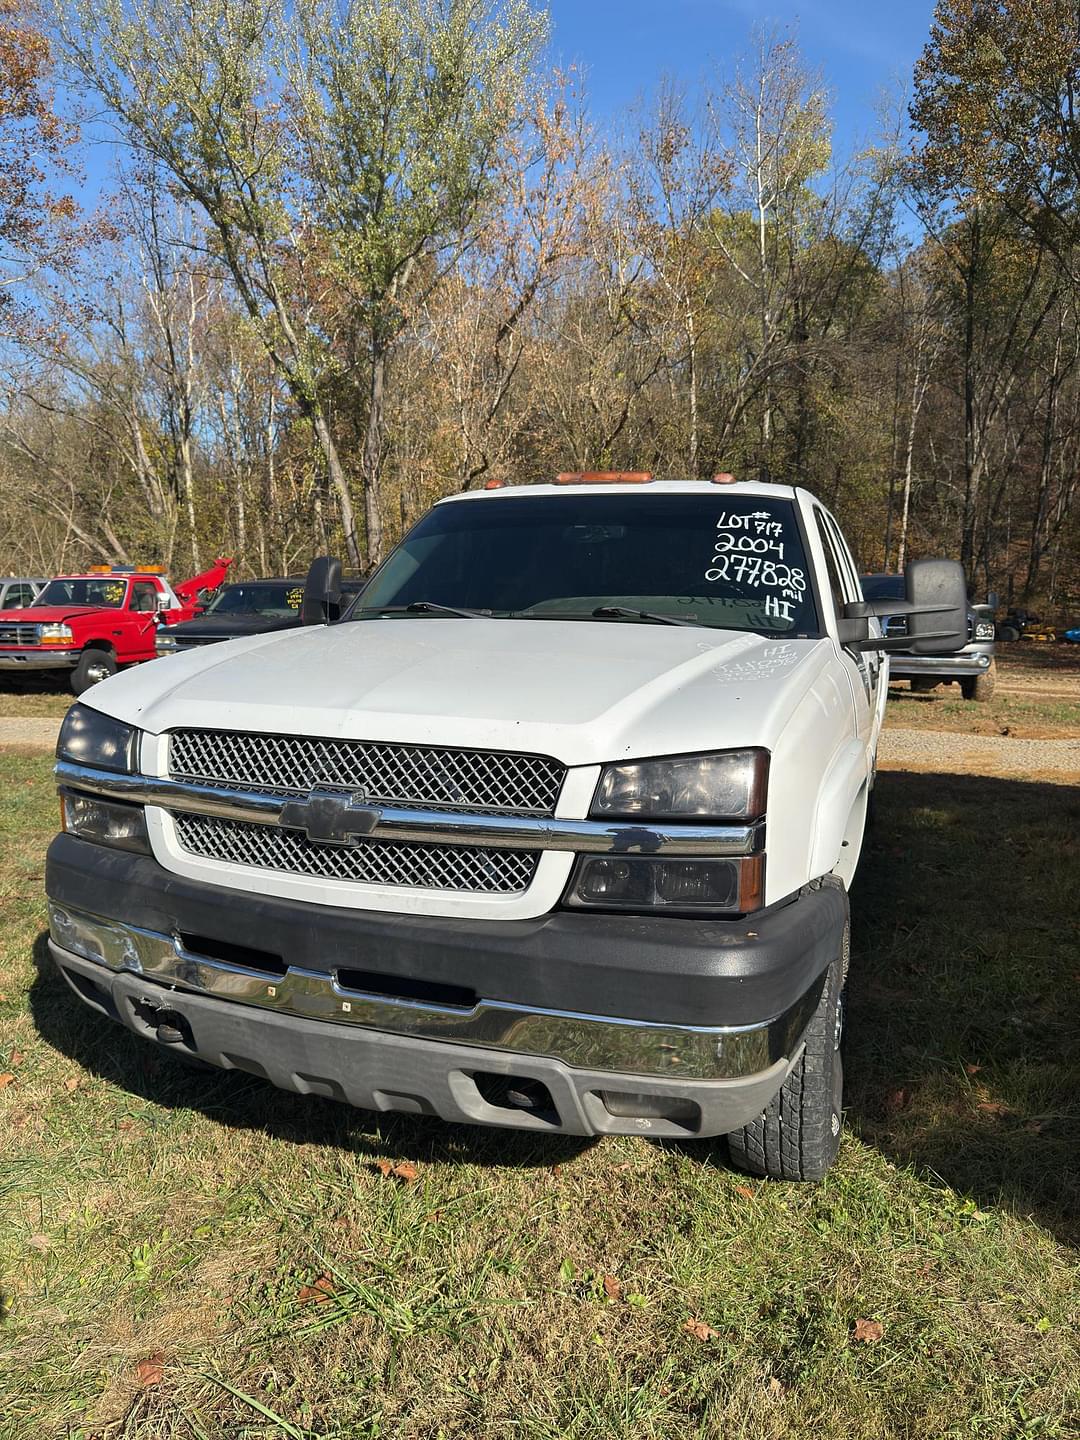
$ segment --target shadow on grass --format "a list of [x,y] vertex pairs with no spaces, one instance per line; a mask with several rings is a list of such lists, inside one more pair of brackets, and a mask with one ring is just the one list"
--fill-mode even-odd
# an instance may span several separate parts
[[460,1162],[484,1166],[545,1167],[568,1162],[596,1142],[589,1139],[446,1123],[427,1117],[363,1111],[316,1096],[304,1096],[275,1088],[269,1082],[240,1072],[194,1065],[143,1040],[120,1025],[100,1019],[78,1001],[54,967],[44,932],[34,943],[34,957],[38,973],[29,995],[35,1025],[44,1039],[87,1071],[149,1102],[171,1108],[196,1110],[225,1125],[261,1131],[285,1143],[329,1145],[370,1158],[406,1156],[421,1163]]
[[980,1204],[1000,1202],[1035,1218],[1066,1242],[1080,1242],[1080,1055],[1077,1004],[1080,976],[1080,795],[1074,787],[979,776],[885,772],[879,776],[877,821],[852,890],[852,959],[845,1054],[846,1100],[851,1128],[895,1161],[931,1173]]
[[[845,1054],[848,1120],[854,1132],[899,1164],[910,1165],[984,1204],[1000,1202],[1035,1218],[1063,1240],[1080,1242],[1078,994],[1077,899],[1080,894],[1080,795],[1070,787],[985,777],[885,772],[879,777],[877,822],[852,893],[853,947]],[[368,1114],[316,1098],[297,1096],[243,1074],[193,1071],[117,1026],[103,1024],[77,1003],[51,965],[43,935],[36,944],[40,975],[30,994],[34,1017],[41,1036],[86,1069],[155,1104],[195,1109],[225,1124],[256,1129],[288,1142],[330,1144],[364,1155],[530,1167],[566,1162],[593,1142],[565,1137],[448,1125],[422,1117]],[[686,1144],[685,1151],[723,1164],[725,1146],[715,1141]]]

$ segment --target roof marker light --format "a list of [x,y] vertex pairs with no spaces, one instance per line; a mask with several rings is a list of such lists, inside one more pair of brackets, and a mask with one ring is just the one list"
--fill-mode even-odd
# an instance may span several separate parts
[[558,485],[587,484],[641,484],[653,482],[652,472],[634,471],[584,471],[582,472],[560,472],[555,478],[554,483]]
[[482,487],[486,491],[496,490],[505,486],[506,481],[498,478],[494,478],[487,480]]
[[717,484],[732,484],[737,483],[735,474],[728,472],[718,472],[712,478],[712,483]]

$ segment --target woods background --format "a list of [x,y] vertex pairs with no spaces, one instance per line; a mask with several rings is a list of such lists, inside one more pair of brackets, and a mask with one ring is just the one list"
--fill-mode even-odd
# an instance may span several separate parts
[[[1079,601],[1077,492],[1080,461],[1080,130],[1072,112],[1080,77],[1077,7],[1062,0],[943,0],[910,89],[859,154],[834,152],[829,94],[786,33],[756,33],[722,75],[661,83],[615,134],[591,123],[581,76],[550,69],[546,14],[522,0],[71,0],[41,12],[25,0],[0,0],[0,572],[46,574],[102,560],[157,562],[184,573],[219,553],[236,554],[239,573],[295,573],[325,549],[364,571],[437,496],[497,479],[539,481],[562,469],[622,467],[700,478],[719,469],[808,485],[837,511],[866,568],[900,568],[908,555],[936,551],[962,559],[978,598],[989,588],[1072,618]],[[103,193],[84,204],[80,166],[105,135],[116,160]]]

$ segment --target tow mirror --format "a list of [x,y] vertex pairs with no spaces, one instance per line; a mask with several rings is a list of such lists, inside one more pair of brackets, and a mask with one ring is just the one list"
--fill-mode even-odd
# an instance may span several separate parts
[[307,575],[301,609],[301,624],[306,625],[328,624],[340,617],[342,606],[342,569],[340,561],[332,557],[325,556],[314,559]]
[[[838,627],[840,643],[862,650],[908,651],[920,655],[948,654],[960,649],[967,643],[967,588],[963,569],[959,563],[942,559],[925,559],[912,562],[904,571],[906,597],[846,604]],[[894,617],[904,617],[907,622],[905,633],[887,638],[868,636],[869,617]]]
[[156,611],[163,612],[170,609],[170,597],[163,593],[158,593],[156,597]]

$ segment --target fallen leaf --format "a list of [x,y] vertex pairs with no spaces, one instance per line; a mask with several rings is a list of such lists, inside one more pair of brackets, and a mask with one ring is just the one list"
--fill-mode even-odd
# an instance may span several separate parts
[[629,1172],[633,1167],[631,1162],[623,1162],[615,1166],[615,1170],[618,1172]]
[[42,1234],[35,1234],[28,1237],[27,1243],[28,1247],[38,1251],[44,1252],[50,1249],[52,1243],[48,1237]]
[[885,1111],[887,1115],[894,1115],[906,1107],[910,1098],[907,1089],[897,1088],[887,1092],[885,1099]]
[[611,1299],[616,1301],[622,1298],[623,1287],[621,1281],[614,1275],[606,1272],[603,1277],[603,1288],[606,1296]]
[[0,1089],[3,1089],[12,1084],[16,1076],[9,1072],[0,1074]]
[[735,1185],[735,1192],[744,1198],[751,1199],[755,1198],[755,1193],[750,1187],[742,1185]]
[[138,1381],[143,1387],[155,1386],[161,1383],[163,1379],[163,1368],[164,1356],[162,1352],[155,1352],[139,1362],[136,1367],[135,1374]]
[[1033,1134],[1037,1134],[1041,1133],[1044,1127],[1044,1122],[1032,1120],[1024,1124],[1023,1129],[1027,1132]]
[[0,993],[0,1003],[6,1003],[8,997],[6,994]]
[[882,1322],[860,1318],[855,1321],[854,1329],[851,1337],[853,1341],[869,1344],[876,1343],[883,1338],[883,1327]]
[[554,1177],[558,1177],[561,1172],[561,1166],[558,1164],[553,1164],[550,1168],[550,1172]]
[[974,1062],[967,1062],[964,1066],[965,1073],[970,1076],[974,1076],[982,1071],[982,1065]]
[[16,1068],[21,1064],[25,1057],[24,1051],[14,1050],[11,1053],[9,1062],[12,1067]]
[[785,1387],[776,1376],[770,1378],[767,1389],[771,1397],[778,1398],[782,1396],[785,1392]]
[[999,1117],[1006,1115],[1009,1111],[1009,1107],[1004,1103],[996,1101],[985,1101],[979,1103],[976,1108],[981,1112],[988,1115]]
[[298,1303],[322,1303],[332,1298],[334,1294],[333,1284],[329,1273],[324,1273],[311,1284],[302,1286],[297,1295]]
[[78,1077],[72,1077],[64,1082],[64,1087],[67,1092],[73,1092],[79,1088],[81,1081]]
[[376,1167],[384,1178],[395,1177],[410,1184],[418,1178],[418,1167],[411,1162],[405,1161],[396,1164],[386,1159],[382,1158],[375,1161]]
[[690,1318],[684,1323],[683,1330],[703,1342],[707,1341],[718,1336],[720,1333],[701,1320]]

